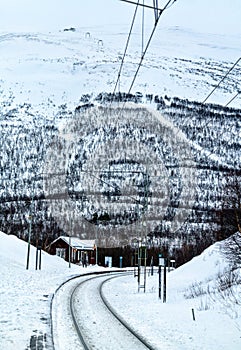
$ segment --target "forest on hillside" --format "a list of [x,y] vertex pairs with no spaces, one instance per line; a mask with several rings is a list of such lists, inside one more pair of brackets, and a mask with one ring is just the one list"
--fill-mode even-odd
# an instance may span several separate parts
[[[79,235],[82,239],[97,238],[102,248],[130,246],[130,239],[138,235],[145,236],[148,247],[168,250],[170,255],[179,249],[191,250],[193,255],[216,241],[227,237],[238,230],[235,218],[235,208],[240,205],[240,188],[232,184],[239,183],[241,175],[240,154],[241,110],[164,96],[114,94],[103,93],[95,97],[87,95],[82,96],[80,105],[73,111],[68,110],[67,105],[53,106],[53,116],[43,115],[33,110],[31,104],[23,104],[12,107],[11,101],[2,102],[0,119],[1,136],[1,159],[0,220],[1,230],[27,240],[31,225],[31,240],[33,244],[41,244],[45,247],[60,235]],[[124,107],[127,111],[108,116],[107,107],[109,102],[135,103],[143,108],[136,120],[128,111],[128,104]],[[80,136],[73,147],[68,148],[64,139],[60,137],[60,131],[64,133],[77,125],[81,126]],[[145,110],[145,106],[158,112],[164,118],[157,121]],[[71,213],[65,209],[62,196],[67,194],[71,202]],[[91,110],[96,106],[103,109],[103,118],[98,115],[92,117]],[[65,172],[64,178],[60,179],[58,173],[63,168]],[[47,192],[46,191],[46,170],[48,175]],[[45,166],[50,160],[51,166]],[[67,160],[68,164],[60,165]]]

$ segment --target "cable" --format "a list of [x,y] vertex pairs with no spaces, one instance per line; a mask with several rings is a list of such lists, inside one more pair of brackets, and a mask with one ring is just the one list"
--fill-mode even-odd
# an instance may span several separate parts
[[168,9],[173,6],[173,4],[178,0],[173,0],[173,1],[170,5],[165,8]]
[[124,61],[126,54],[130,39],[132,31],[136,16],[138,5],[139,7],[139,2],[140,0],[137,1],[136,6],[132,21],[128,36],[124,52],[121,63],[118,74],[117,80],[114,88],[113,95],[115,94],[118,83],[120,79],[121,72],[123,67]]
[[159,20],[162,14],[166,9],[168,6],[173,0],[169,0],[165,6],[162,10],[158,10],[160,11],[157,18],[155,19],[155,23],[151,34],[147,43],[144,51],[141,57],[141,59],[139,63],[136,71],[129,89],[128,94],[130,94],[130,93],[135,81],[141,66],[146,53],[148,49],[155,31]]
[[[156,9],[160,11],[161,11],[161,9],[151,6],[143,4],[139,4],[139,6],[142,6],[146,8],[152,9]],[[121,1],[129,3],[134,4],[136,5],[137,3],[133,1],[127,0],[119,0]],[[174,2],[177,0],[173,0]]]
[[142,19],[142,45],[141,54],[143,54],[144,46],[144,18],[145,20],[144,15],[144,11],[145,9],[144,4],[144,0],[143,0],[143,4]]
[[241,59],[241,57],[238,58],[238,59],[232,66],[225,75],[214,88],[204,100],[202,103],[205,103],[208,99],[220,85],[228,75],[234,68],[239,62]]
[[232,100],[228,100],[230,101],[224,106],[227,107],[234,99],[238,98],[236,97],[240,94],[240,90],[239,92],[237,92],[235,96],[230,99]]
[[[219,86],[224,80],[227,76],[234,68],[239,62],[241,59],[241,57],[240,56],[236,62],[235,62],[224,76],[209,94],[202,103],[204,104],[207,100]],[[227,107],[233,100],[237,98],[237,97],[241,92],[240,90],[233,98],[232,96],[232,99],[228,101],[228,103],[223,107]],[[211,120],[204,126],[206,127],[212,122]]]
[[155,22],[157,20],[158,16],[158,0],[153,0],[153,4],[154,10]]

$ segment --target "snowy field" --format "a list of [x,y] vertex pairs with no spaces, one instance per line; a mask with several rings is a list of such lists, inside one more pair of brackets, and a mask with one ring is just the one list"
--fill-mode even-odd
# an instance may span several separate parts
[[[200,350],[204,349],[213,350],[238,350],[241,346],[241,327],[240,286],[235,290],[235,294],[239,300],[239,304],[235,304],[226,291],[224,300],[222,294],[213,294],[212,289],[215,285],[218,274],[222,275],[227,266],[220,252],[221,244],[217,243],[202,254],[183,266],[169,273],[167,277],[167,303],[163,304],[158,298],[158,275],[147,276],[146,293],[138,292],[137,280],[132,276],[115,279],[105,284],[104,291],[106,297],[124,319],[130,323],[132,327],[148,339],[157,349],[184,350]],[[44,348],[51,348],[50,325],[50,304],[53,293],[62,282],[75,275],[85,272],[93,272],[102,268],[90,267],[86,269],[75,265],[70,266],[60,258],[43,253],[41,270],[35,270],[35,248],[31,247],[30,269],[26,270],[26,264],[27,244],[14,236],[10,236],[0,233],[0,250],[1,280],[0,293],[1,297],[0,320],[0,348],[6,350],[22,350],[35,348],[30,346],[37,338]],[[55,312],[60,320],[66,316],[61,311]],[[198,294],[202,290],[199,297],[191,297],[195,288]],[[194,309],[196,321],[192,317],[192,307]],[[61,336],[57,341],[61,343]],[[66,334],[61,335],[66,339]]]

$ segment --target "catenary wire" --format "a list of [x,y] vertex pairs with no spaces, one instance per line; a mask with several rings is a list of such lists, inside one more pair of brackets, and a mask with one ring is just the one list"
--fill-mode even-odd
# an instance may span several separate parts
[[[144,29],[145,19],[144,14],[145,16],[144,10],[145,12],[145,7],[143,6],[142,13],[142,45],[141,54],[143,54],[144,46]],[[143,0],[143,4],[144,6],[144,0]]]
[[[129,89],[128,92],[129,95],[131,91],[138,74],[139,71],[143,61],[146,53],[149,47],[154,34],[157,27],[157,25],[162,14],[167,8],[170,3],[174,1],[172,0],[169,0],[166,4],[163,9],[159,10],[159,12],[158,16],[155,20],[155,23],[152,31],[148,41],[142,55],[136,71],[135,73]],[[174,0],[175,1],[177,0]]]
[[[143,4],[140,4],[139,2],[139,6],[142,6],[146,8],[152,9],[156,9],[160,11],[161,11],[161,9],[151,6]],[[127,0],[119,0],[125,2],[132,4],[135,4],[136,6],[137,3],[133,1]],[[173,0],[175,1],[177,0]]]
[[226,107],[235,99],[237,98],[240,93],[240,91],[236,93],[235,96],[232,97],[225,106]]
[[[158,16],[157,19],[155,14],[155,24],[152,32],[145,49],[143,53],[139,64],[136,72],[133,79],[130,87],[128,93],[130,93],[133,86],[138,73],[145,55],[150,43],[160,17],[164,10],[168,9],[169,8],[173,5],[176,0],[172,1],[168,1],[168,2],[162,10],[158,9],[160,11]],[[206,98],[205,99],[203,102],[204,104],[207,100],[219,86],[225,79],[228,75],[234,68],[239,62],[241,60],[241,56],[233,65],[228,71],[225,75]],[[154,7],[153,5],[153,7],[140,4],[138,5],[148,7],[154,9],[154,11],[156,11],[155,0],[153,0]],[[226,106],[232,102],[239,94],[239,91],[226,105]],[[134,2],[126,0],[120,0],[123,1],[135,4]]]
[[137,11],[139,4],[139,0],[138,0],[133,17],[131,25],[128,36],[124,52],[121,63],[118,74],[117,80],[114,88],[113,95],[115,94],[118,84],[120,80],[121,73],[123,66],[126,54],[128,48],[131,35],[135,20]]
[[241,57],[239,57],[237,61],[233,64],[226,74],[223,76],[219,82],[208,95],[203,101],[202,103],[205,103],[208,99],[220,85],[225,79],[234,68],[239,62],[241,59]]

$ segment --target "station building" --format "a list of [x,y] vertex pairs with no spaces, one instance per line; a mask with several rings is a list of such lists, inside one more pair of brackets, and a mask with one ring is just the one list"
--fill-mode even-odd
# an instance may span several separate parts
[[[80,264],[81,265],[84,261],[88,264],[96,264],[96,251],[95,240],[82,240],[78,237],[60,236],[49,245],[47,249],[50,254],[58,256],[69,262],[69,261],[76,264]],[[69,259],[70,256],[70,261]]]

